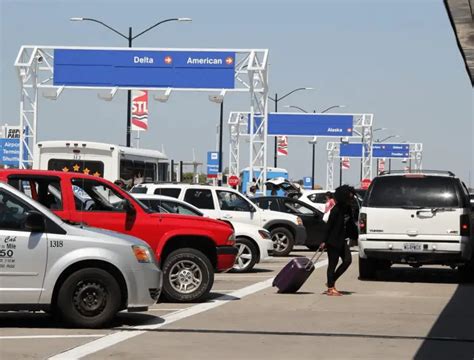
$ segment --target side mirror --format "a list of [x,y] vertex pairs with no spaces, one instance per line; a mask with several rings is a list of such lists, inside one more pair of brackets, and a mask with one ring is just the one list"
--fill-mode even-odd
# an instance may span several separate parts
[[45,221],[44,217],[41,213],[34,211],[30,211],[32,212],[28,212],[26,217],[24,226],[27,231],[35,233],[40,233],[45,231]]
[[257,205],[250,205],[250,210],[249,210],[251,213],[255,213],[257,211],[255,207]]
[[126,200],[125,204],[124,205],[124,210],[125,210],[127,214],[132,214],[132,215],[136,213],[136,211],[134,207],[130,202],[131,201]]

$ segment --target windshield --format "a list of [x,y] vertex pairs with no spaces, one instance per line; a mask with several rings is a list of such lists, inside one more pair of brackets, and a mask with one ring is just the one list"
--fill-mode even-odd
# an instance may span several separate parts
[[363,206],[374,207],[420,208],[432,208],[443,207],[453,208],[462,207],[462,202],[459,201],[456,183],[456,179],[447,177],[438,177],[434,176],[424,177],[389,176],[375,178],[368,194],[365,198]]

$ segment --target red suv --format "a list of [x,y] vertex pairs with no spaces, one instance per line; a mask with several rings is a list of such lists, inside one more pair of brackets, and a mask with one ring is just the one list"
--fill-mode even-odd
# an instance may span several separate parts
[[117,186],[104,179],[73,172],[66,172],[31,170],[0,170],[0,181],[10,184],[53,211],[65,221],[95,227],[116,231],[137,237],[147,242],[153,249],[163,271],[163,295],[170,300],[181,302],[198,301],[207,296],[214,283],[214,271],[219,272],[231,269],[235,261],[237,250],[232,226],[224,222],[212,219],[174,214],[157,213],[143,205]]

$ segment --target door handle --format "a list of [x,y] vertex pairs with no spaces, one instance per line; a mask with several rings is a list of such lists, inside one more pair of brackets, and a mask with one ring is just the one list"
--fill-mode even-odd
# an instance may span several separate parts
[[226,214],[221,217],[224,219],[232,219],[232,216],[227,214]]

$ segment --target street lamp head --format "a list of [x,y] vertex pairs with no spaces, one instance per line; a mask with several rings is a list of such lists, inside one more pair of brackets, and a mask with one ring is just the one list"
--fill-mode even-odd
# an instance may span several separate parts
[[209,95],[209,101],[217,103],[223,103],[224,97],[225,96],[219,95]]
[[304,90],[316,90],[312,87],[305,87]]
[[178,18],[178,21],[183,22],[190,22],[193,20],[190,18],[185,17],[183,18]]
[[71,16],[70,21],[82,21],[85,19],[82,17],[72,17]]

